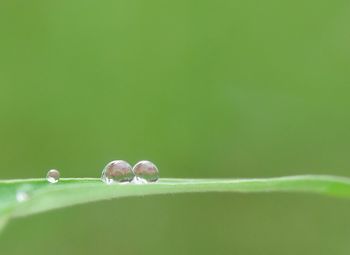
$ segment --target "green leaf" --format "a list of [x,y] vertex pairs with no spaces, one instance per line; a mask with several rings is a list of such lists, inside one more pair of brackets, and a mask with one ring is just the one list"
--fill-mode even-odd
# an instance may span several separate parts
[[337,196],[350,197],[350,178],[329,176],[304,175],[306,176],[297,176],[270,178],[252,179],[161,179],[157,183],[140,184],[126,183],[110,185],[104,184],[100,179],[94,178],[69,178],[61,179],[59,183],[55,184],[48,183],[45,179],[7,180],[0,181],[0,228],[6,224],[7,219],[25,216],[74,205],[96,201],[122,197],[177,193],[204,192],[240,192],[244,193],[253,192],[303,192]]

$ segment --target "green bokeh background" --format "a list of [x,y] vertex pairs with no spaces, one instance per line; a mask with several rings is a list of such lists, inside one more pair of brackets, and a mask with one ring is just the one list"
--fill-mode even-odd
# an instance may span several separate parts
[[[210,1],[180,0],[176,1],[106,0],[96,1],[6,0],[0,3],[0,179],[43,177],[49,168],[59,168],[64,177],[98,177],[105,163],[114,159],[125,159],[133,163],[141,159],[149,159],[157,164],[163,177],[212,178],[263,177],[315,173],[350,176],[349,150],[350,146],[349,96],[350,90],[350,4],[344,0],[279,1],[275,0],[260,1],[226,0]],[[350,201],[310,195],[278,194],[187,194],[121,199],[74,207],[12,221],[0,238],[0,254],[208,254],[350,254]]]

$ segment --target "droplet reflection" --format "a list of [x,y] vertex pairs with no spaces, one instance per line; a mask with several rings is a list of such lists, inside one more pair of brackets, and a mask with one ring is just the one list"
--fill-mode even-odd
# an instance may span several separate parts
[[102,178],[102,181],[108,184],[111,184],[121,182],[129,182],[133,180],[134,176],[131,165],[127,162],[122,160],[116,160],[107,164],[103,170],[101,180]]
[[133,171],[137,179],[142,179],[137,181],[142,182],[142,180],[145,180],[147,182],[153,182],[157,181],[159,177],[159,173],[158,169],[155,164],[149,161],[145,160],[139,162],[134,166]]

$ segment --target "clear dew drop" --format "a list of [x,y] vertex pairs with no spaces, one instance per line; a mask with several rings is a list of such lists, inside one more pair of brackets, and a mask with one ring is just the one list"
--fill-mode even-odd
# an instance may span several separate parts
[[107,164],[103,170],[101,180],[102,178],[102,181],[108,184],[118,183],[125,182],[129,182],[133,180],[134,176],[131,165],[127,162],[122,160],[116,160]]
[[135,176],[136,183],[153,182],[157,181],[159,177],[159,173],[158,169],[155,164],[149,161],[145,160],[139,162],[134,166],[133,171],[136,177]]
[[48,171],[47,176],[47,178],[46,176],[48,182],[53,183],[57,183],[59,181],[60,177],[60,173],[59,171],[55,169],[52,169]]

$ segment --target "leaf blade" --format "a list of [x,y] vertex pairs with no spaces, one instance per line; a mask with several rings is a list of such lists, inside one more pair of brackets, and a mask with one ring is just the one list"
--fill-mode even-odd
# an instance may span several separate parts
[[[306,176],[294,176],[254,179],[176,179],[164,178],[155,183],[143,184],[124,184],[106,185],[97,178],[62,178],[58,184],[50,184],[44,179],[10,180],[6,180],[0,181],[0,215],[8,215],[12,218],[25,216],[74,205],[122,197],[178,193],[207,192],[237,192],[246,193],[269,192],[303,192],[350,197],[350,178],[330,176],[304,175]],[[21,191],[28,192],[29,200],[22,202],[18,202],[16,196],[17,192]]]

